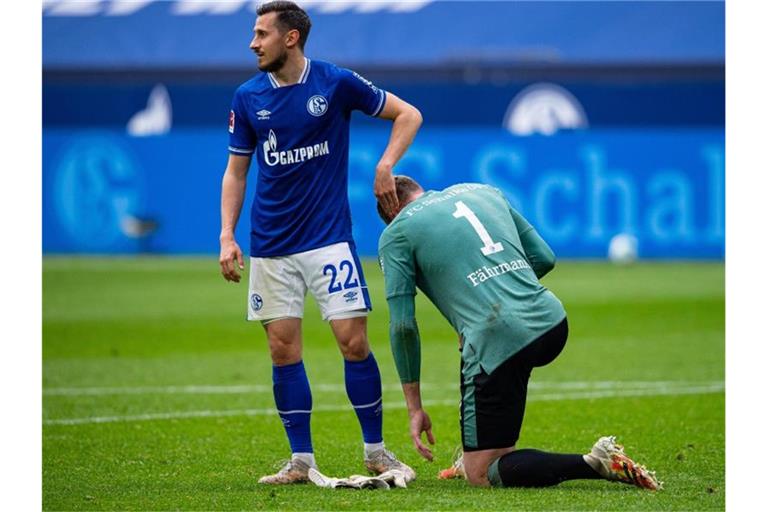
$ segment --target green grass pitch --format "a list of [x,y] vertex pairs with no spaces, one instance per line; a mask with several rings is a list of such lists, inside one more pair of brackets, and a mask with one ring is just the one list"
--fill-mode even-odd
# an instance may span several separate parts
[[[436,462],[431,464],[418,457],[407,434],[407,416],[388,343],[388,321],[381,273],[371,260],[364,265],[375,308],[369,319],[369,337],[381,368],[384,390],[384,427],[386,444],[417,471],[418,479],[406,490],[379,491],[325,490],[310,485],[275,488],[257,485],[256,480],[290,454],[279,419],[272,412],[271,367],[262,327],[245,321],[246,283],[225,283],[213,258],[164,258],[116,259],[47,257],[43,263],[43,508],[47,510],[231,510],[254,509],[373,510],[493,509],[548,510],[721,510],[725,508],[724,267],[722,263],[643,263],[623,268],[595,262],[562,262],[543,282],[564,301],[572,331],[563,354],[551,365],[534,372],[519,447],[584,454],[600,435],[616,434],[629,455],[655,469],[667,488],[656,493],[604,481],[576,481],[545,489],[473,489],[463,481],[438,481],[436,471],[450,464],[452,452],[460,442],[458,427],[458,353],[455,333],[422,295],[416,305],[423,344],[423,395],[434,424]],[[320,470],[332,477],[364,472],[360,431],[344,392],[342,360],[329,331],[309,298],[304,325],[304,358],[314,394],[313,437]]]

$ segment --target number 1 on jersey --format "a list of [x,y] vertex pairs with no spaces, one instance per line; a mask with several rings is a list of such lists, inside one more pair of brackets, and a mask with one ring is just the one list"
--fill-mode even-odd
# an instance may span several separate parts
[[461,201],[455,203],[456,209],[453,213],[453,218],[466,218],[479,236],[484,245],[481,249],[483,255],[487,256],[502,251],[504,246],[499,242],[494,242],[488,232],[472,210]]

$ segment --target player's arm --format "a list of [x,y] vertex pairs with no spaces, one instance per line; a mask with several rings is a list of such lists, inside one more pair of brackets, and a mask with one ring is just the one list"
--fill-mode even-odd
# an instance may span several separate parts
[[374,186],[374,194],[386,212],[393,217],[397,213],[398,203],[392,171],[396,164],[404,154],[414,139],[416,134],[422,123],[422,115],[418,109],[391,93],[387,93],[385,103],[379,117],[393,121],[389,142],[376,167]]
[[420,454],[429,461],[433,460],[432,452],[422,441],[421,437],[422,431],[426,433],[429,443],[434,444],[434,437],[431,430],[431,420],[422,405],[419,380],[421,363],[420,338],[415,315],[415,304],[413,295],[400,295],[388,298],[388,302],[390,313],[390,337],[391,347],[397,370],[400,378],[410,420],[410,433],[415,447]]
[[397,232],[396,228],[389,228],[383,233],[379,247],[380,262],[384,272],[386,293],[390,316],[390,342],[394,360],[401,382],[409,414],[409,430],[414,446],[423,457],[431,461],[433,457],[431,452],[422,441],[421,434],[425,432],[430,443],[434,444],[431,421],[422,405],[419,380],[421,361],[420,338],[415,315],[415,265],[411,246],[405,236]]
[[415,315],[415,303],[413,295],[399,295],[387,298],[390,314],[390,343],[397,370],[402,384],[418,384],[420,377],[421,354],[420,349],[420,337]]
[[519,234],[521,243],[526,255],[526,257],[539,280],[555,267],[556,259],[554,254],[550,247],[524,217],[512,208],[509,208],[513,218]]
[[407,238],[395,227],[390,227],[383,232],[379,245],[379,260],[384,276],[386,294],[390,318],[390,343],[397,370],[402,384],[419,383],[421,359],[420,352],[420,338],[415,316],[416,274],[412,248]]
[[219,261],[222,274],[227,281],[240,282],[240,274],[236,271],[235,262],[241,271],[244,269],[243,254],[235,239],[235,230],[241,211],[245,195],[247,175],[251,160],[251,156],[230,154],[222,182],[221,209],[220,257]]

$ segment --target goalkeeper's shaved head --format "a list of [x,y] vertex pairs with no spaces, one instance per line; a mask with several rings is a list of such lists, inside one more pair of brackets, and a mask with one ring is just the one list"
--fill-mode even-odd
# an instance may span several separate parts
[[[399,205],[398,212],[417,197],[423,193],[423,188],[413,179],[404,175],[396,175],[394,177],[397,197]],[[380,202],[377,202],[377,210],[382,220],[388,225],[394,218],[394,216],[388,216],[384,210]]]

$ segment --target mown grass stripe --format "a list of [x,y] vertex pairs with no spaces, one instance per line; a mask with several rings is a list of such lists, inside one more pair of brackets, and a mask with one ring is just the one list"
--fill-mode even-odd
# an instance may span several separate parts
[[[127,422],[216,417],[249,416],[254,416],[278,414],[274,408],[256,409],[180,411],[121,416],[109,416],[43,420],[44,425],[74,425]],[[625,397],[667,396],[717,393],[724,391],[724,383],[714,383],[709,385],[699,386],[673,386],[665,388],[661,387],[653,389],[622,389],[598,391],[539,394],[533,394],[529,397],[528,402],[540,401],[576,400]],[[316,405],[312,412],[338,412],[350,409],[350,404],[329,405]],[[442,400],[423,400],[423,406],[458,406],[458,399],[444,399]],[[405,402],[385,403],[385,409],[405,409]]]
[[[272,385],[205,385],[159,386],[112,387],[64,387],[44,388],[42,393],[46,396],[88,396],[111,395],[191,394],[235,394],[272,393]],[[724,385],[721,381],[578,381],[568,382],[546,381],[529,383],[529,390],[546,390],[550,389],[571,390],[580,390],[613,389],[620,387],[627,389],[655,389],[679,386],[713,386]],[[343,384],[312,384],[312,392],[346,392]],[[444,389],[444,386],[428,383],[421,383],[421,390]],[[397,384],[382,386],[383,391],[401,391],[401,386]]]

